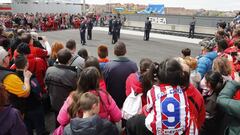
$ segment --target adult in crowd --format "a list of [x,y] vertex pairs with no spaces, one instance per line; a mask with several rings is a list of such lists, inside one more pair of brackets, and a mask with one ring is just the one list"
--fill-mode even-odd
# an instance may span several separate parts
[[69,49],[72,55],[72,57],[69,63],[69,66],[76,66],[81,70],[83,69],[85,61],[83,58],[76,54],[76,49],[77,51],[76,47],[76,43],[75,40],[71,39],[69,40],[68,40],[66,44],[66,48]]
[[88,40],[92,40],[92,32],[93,26],[93,22],[91,18],[88,18],[87,22],[86,26],[87,24],[87,38]]
[[64,128],[64,135],[72,135],[77,134],[86,135],[90,133],[92,134],[90,135],[118,135],[119,133],[117,127],[112,123],[105,119],[102,119],[98,114],[100,110],[100,102],[99,97],[89,92],[87,92],[82,94],[78,102],[78,106],[75,107],[76,111],[82,111],[83,113],[82,119],[81,117],[77,117],[71,120],[69,124]]
[[118,24],[119,26],[117,18],[115,15],[114,18],[112,22],[112,44],[115,44],[118,40],[118,33],[119,28]]
[[112,35],[112,31],[113,23],[112,15],[109,15],[109,21],[108,19],[109,27],[108,35]]
[[136,63],[130,60],[129,58],[125,57],[126,53],[127,53],[126,46],[123,42],[119,41],[114,47],[114,53],[116,57],[116,58],[106,64],[104,69],[103,72],[104,78],[107,86],[107,90],[116,102],[119,108],[122,108],[123,102],[125,101],[126,97],[125,93],[126,89],[126,80],[128,76],[132,73],[135,73],[138,69]]
[[63,43],[56,41],[54,42],[53,42],[51,47],[52,49],[51,50],[51,54],[48,60],[48,65],[49,67],[52,66],[56,63],[57,59],[57,54],[59,51],[60,50],[64,48],[64,47]]
[[224,114],[217,103],[217,98],[219,94],[225,85],[226,81],[225,81],[220,73],[211,71],[207,73],[206,73],[205,77],[206,79],[207,87],[209,87],[209,94],[204,97],[205,101],[206,114],[206,118],[204,123],[200,131],[200,135],[211,135],[215,134],[219,135],[223,135],[225,127],[224,126]]
[[98,56],[99,58],[98,59],[100,66],[101,71],[103,71],[104,68],[107,62],[109,62],[108,55],[108,50],[107,46],[103,45],[100,45],[98,48]]
[[[55,113],[55,117],[57,117],[60,110],[65,100],[71,91],[72,91],[76,89],[77,75],[76,69],[69,66],[68,65],[72,57],[72,56],[71,52],[67,49],[62,49],[57,53],[57,57],[59,62],[60,63],[48,68],[46,73],[45,80],[48,92],[49,92],[50,99],[52,107]],[[58,124],[56,120],[56,126],[57,128],[59,124]]]
[[[43,106],[41,100],[41,94],[42,90],[41,87],[36,78],[33,74],[30,79],[30,85],[31,87],[30,94],[26,99],[22,99],[25,103],[24,117],[24,121],[27,127],[29,135],[33,135],[33,129],[35,129],[37,135],[47,135],[50,133],[46,131],[45,126],[44,113]],[[27,58],[23,55],[18,55],[15,59],[16,70],[16,74],[20,77],[23,82],[24,79],[24,70],[25,72],[28,68],[28,63]]]
[[38,57],[44,59],[42,60],[46,60],[47,56],[49,56],[51,52],[51,47],[47,41],[44,43],[46,43],[45,46],[46,44],[46,49],[42,49],[37,47],[34,47],[33,43],[33,39],[30,33],[24,33],[21,38],[22,42],[27,43],[29,45],[31,54],[35,57]]
[[7,51],[2,47],[0,47],[0,74],[0,79],[1,83],[5,86],[6,91],[10,94],[10,102],[13,106],[17,106],[19,97],[21,97],[25,98],[29,96],[30,92],[30,78],[32,74],[31,72],[27,71],[24,72],[24,81],[21,80],[12,70],[8,69],[9,65],[9,55]]
[[88,57],[88,53],[87,49],[83,48],[82,48],[78,51],[78,55],[84,59],[85,61]]
[[206,73],[211,70],[213,61],[217,56],[217,52],[216,52],[213,50],[215,46],[216,45],[209,40],[204,40],[198,43],[201,45],[202,49],[202,55],[199,56],[198,59],[197,69],[196,70],[201,74],[201,78],[203,78]]
[[144,33],[144,41],[148,41],[149,39],[150,32],[152,27],[151,20],[150,22],[149,17],[147,17],[145,22]]
[[8,95],[7,91],[2,83],[0,83],[0,124],[1,122],[0,130],[0,134],[3,135],[17,135],[15,134],[22,135],[28,135],[27,130],[23,121],[22,117],[17,109],[14,108],[10,105],[8,105]]
[[[35,75],[42,89],[42,93],[46,93],[46,91],[44,79],[47,68],[46,62],[42,59],[38,57],[34,57],[33,54],[30,54],[31,52],[29,45],[25,43],[21,43],[17,48],[16,50],[17,54],[15,57],[16,57],[20,54],[25,55],[27,57],[28,61],[28,70]],[[11,67],[11,69],[16,69],[16,65],[14,63]]]
[[189,24],[189,33],[188,38],[194,38],[195,28],[196,20],[194,16],[193,15],[192,20]]
[[81,17],[81,23],[80,28],[80,32],[81,44],[84,45],[86,44],[86,39],[85,37],[86,33],[85,35],[86,31],[86,22],[84,18],[85,17]]
[[224,122],[228,123],[227,124],[227,128],[224,129],[224,135],[236,135],[240,134],[240,127],[239,129],[240,123],[240,105],[239,107],[240,101],[238,100],[232,99],[233,95],[235,94],[238,89],[239,91],[240,84],[234,81],[228,81],[225,86],[219,94],[219,95],[217,99],[217,103],[220,107],[220,109],[226,113],[228,117],[228,120]]
[[0,24],[0,47],[1,45],[4,49],[8,50],[10,46],[10,41],[7,37],[7,36],[4,35],[5,33],[4,27]]

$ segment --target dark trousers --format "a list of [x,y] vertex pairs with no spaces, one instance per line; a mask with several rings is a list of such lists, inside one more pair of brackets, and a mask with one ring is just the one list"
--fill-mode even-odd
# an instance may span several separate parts
[[189,36],[187,37],[191,38],[194,38],[194,34],[195,28],[194,27],[190,27],[189,32]]
[[112,26],[109,26],[109,33],[107,34],[111,35],[112,33]]
[[112,44],[115,44],[118,40],[118,31],[113,31],[112,36]]
[[120,39],[120,30],[122,29],[118,29],[117,36],[118,39]]
[[92,40],[92,29],[88,29],[87,35],[88,33],[87,38],[88,40]]
[[147,129],[145,125],[145,121],[146,117],[143,115],[136,115],[131,118],[127,120],[126,127],[127,135],[153,135],[153,133]]
[[26,115],[25,113],[24,121],[26,125],[28,132],[29,135],[33,135],[33,129],[35,129],[37,134],[38,135],[42,135],[46,134],[45,124],[44,115],[44,111],[42,106],[40,106],[34,109],[29,111],[27,111]]
[[85,44],[86,42],[85,35],[85,31],[86,30],[80,32],[81,41],[81,44]]
[[150,30],[144,30],[144,40],[148,41],[149,40]]

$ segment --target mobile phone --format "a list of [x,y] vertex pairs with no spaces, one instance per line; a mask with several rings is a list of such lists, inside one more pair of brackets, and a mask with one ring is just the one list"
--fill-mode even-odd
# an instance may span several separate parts
[[42,37],[38,37],[38,40],[43,40],[43,38]]

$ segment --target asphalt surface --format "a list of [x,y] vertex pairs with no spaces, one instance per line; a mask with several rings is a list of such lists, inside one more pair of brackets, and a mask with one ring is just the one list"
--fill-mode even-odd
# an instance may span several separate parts
[[[140,32],[136,31],[136,35],[128,34],[121,34],[121,36],[120,40],[124,42],[125,43],[127,48],[127,52],[126,56],[137,63],[143,58],[149,58],[155,61],[159,62],[167,58],[172,57],[181,56],[181,51],[182,49],[187,47],[191,49],[192,51],[192,56],[197,56],[200,52],[201,49],[199,45],[192,43],[188,43],[168,40],[155,38],[151,38],[151,34],[150,37],[150,41],[142,41],[143,37],[142,36],[138,36]],[[49,43],[51,44],[55,41],[60,41],[64,43],[64,46],[67,41],[67,40],[72,39],[76,40],[77,44],[77,49],[79,49],[83,47],[88,50],[89,56],[93,56],[97,57],[97,47],[102,44],[107,45],[109,49],[109,57],[110,59],[114,58],[114,55],[113,50],[114,46],[111,42],[111,36],[108,35],[106,31],[93,30],[93,36],[92,40],[87,40],[87,44],[86,46],[82,46],[80,43],[80,35],[79,30],[75,29],[71,29],[73,30],[69,30],[57,31],[40,33],[40,35],[45,35],[48,39]],[[186,40],[188,40],[187,37]]]
[[[159,62],[167,58],[181,56],[181,50],[184,48],[190,48],[192,51],[192,55],[193,57],[197,56],[200,52],[201,49],[200,46],[194,43],[188,43],[176,41],[162,39],[156,38],[151,38],[151,34],[150,37],[150,41],[142,41],[143,37],[138,35],[140,34],[136,30],[137,35],[129,34],[121,34],[121,39],[119,39],[125,43],[127,48],[127,52],[126,56],[137,63],[138,64],[142,58],[149,58],[155,61]],[[86,48],[88,51],[89,56],[93,56],[97,57],[97,47],[102,44],[107,45],[109,49],[109,57],[110,59],[114,58],[113,48],[114,46],[111,42],[111,36],[108,35],[106,31],[93,30],[93,39],[91,40],[87,40],[87,44],[86,46],[82,46],[80,43],[80,35],[79,30],[75,29],[71,29],[73,30],[66,30],[49,32],[39,33],[41,34],[39,35],[46,36],[50,44],[51,44],[55,41],[59,41],[65,44],[67,40],[72,39],[76,40],[77,44],[77,50],[78,50],[83,47]],[[53,114],[54,113],[50,113],[46,115],[46,119],[45,120],[47,129],[52,133],[54,129],[55,125],[55,120]],[[185,40],[190,40],[186,38]]]

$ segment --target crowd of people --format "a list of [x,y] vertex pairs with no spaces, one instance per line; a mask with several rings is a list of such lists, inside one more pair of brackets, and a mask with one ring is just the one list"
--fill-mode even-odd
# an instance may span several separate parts
[[[82,16],[79,14],[58,13],[35,13],[37,14],[30,13],[26,13],[8,14],[0,13],[0,24],[5,26],[8,30],[12,30],[10,29],[18,27],[23,28],[25,28],[29,30],[33,29],[36,31],[48,31],[65,29],[74,28],[80,28],[80,25],[82,21],[81,18]],[[107,24],[109,19],[109,17],[107,16],[103,16],[97,15],[90,13],[92,14],[88,14],[85,18],[86,19],[90,17],[92,20],[95,26],[100,25],[98,26],[103,26]]]
[[240,24],[235,21],[230,30],[226,30],[226,22],[221,22],[213,39],[208,38],[202,40],[199,44],[202,49],[201,54],[197,58],[191,57],[191,51],[188,47],[181,50],[183,56],[178,56],[159,62],[155,62],[148,58],[142,58],[138,66],[135,62],[126,57],[127,51],[127,47],[124,42],[117,41],[114,47],[114,51],[115,59],[108,59],[108,47],[105,45],[98,45],[98,58],[89,55],[85,48],[77,49],[75,40],[70,39],[65,43],[57,41],[50,45],[45,36],[40,41],[37,32],[30,32],[25,29],[18,28],[12,35],[7,34],[5,27],[1,24],[0,29],[0,81],[0,135],[5,135],[14,134],[25,135],[29,134],[46,135],[51,133],[46,128],[44,116],[46,112],[50,111],[54,112],[55,120],[55,126],[54,135],[73,135],[77,134],[106,135],[183,135],[240,135],[240,129]]

